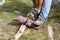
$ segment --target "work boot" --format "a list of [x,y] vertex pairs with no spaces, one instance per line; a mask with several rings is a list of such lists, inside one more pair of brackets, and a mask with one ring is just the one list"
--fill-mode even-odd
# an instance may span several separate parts
[[35,21],[32,20],[26,17],[20,16],[17,18],[17,21],[27,26],[32,27],[35,29],[40,29],[42,26],[46,21],[41,19],[39,19]]
[[35,26],[33,28],[38,30],[39,29],[47,22],[44,20],[39,19],[33,23]]

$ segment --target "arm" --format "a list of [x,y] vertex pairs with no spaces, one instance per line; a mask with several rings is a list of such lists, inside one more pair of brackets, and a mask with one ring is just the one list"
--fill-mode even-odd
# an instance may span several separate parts
[[43,0],[38,0],[37,7],[40,11],[41,8],[43,3]]
[[[35,4],[36,8],[35,8],[38,12],[39,13],[42,7],[43,1],[44,0],[37,0],[37,7],[35,3],[36,3],[36,0],[33,0],[33,4]],[[34,17],[29,13],[28,12],[27,17],[29,17],[30,19]]]

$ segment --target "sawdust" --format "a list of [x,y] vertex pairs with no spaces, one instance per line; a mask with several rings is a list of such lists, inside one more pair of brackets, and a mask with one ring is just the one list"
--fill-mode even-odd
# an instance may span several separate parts
[[31,31],[31,29],[26,29],[24,33],[24,35],[29,34]]

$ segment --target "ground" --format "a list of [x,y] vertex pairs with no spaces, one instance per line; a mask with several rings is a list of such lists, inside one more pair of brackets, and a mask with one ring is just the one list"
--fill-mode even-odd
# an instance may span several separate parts
[[[20,15],[22,15],[26,16],[26,15],[30,10],[32,6],[32,4],[31,0],[21,0],[23,1],[19,0],[20,1],[14,0],[6,0],[6,3],[2,6],[0,6],[0,40],[8,40],[9,38],[10,37],[14,35],[17,31],[20,26],[20,24],[12,20],[15,18]],[[20,40],[50,40],[48,36],[47,30],[47,26],[48,24],[52,26],[53,27],[54,35],[54,39],[56,40],[60,40],[60,10],[59,12],[60,8],[59,10],[55,5],[53,7],[52,5],[51,11],[47,20],[46,24],[44,24],[44,25],[40,30],[36,30],[31,28],[27,28],[24,33],[21,37],[22,38],[17,39]]]

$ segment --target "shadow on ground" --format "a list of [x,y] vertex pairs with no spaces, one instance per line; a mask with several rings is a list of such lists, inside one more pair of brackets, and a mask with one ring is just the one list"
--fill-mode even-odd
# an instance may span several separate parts
[[18,22],[13,20],[14,21],[9,22],[8,25],[19,26],[22,24]]
[[0,6],[0,11],[5,12],[11,12],[18,11],[24,15],[26,15],[29,11],[31,7],[29,7],[26,3],[22,2],[20,2],[16,1],[18,2],[14,1],[16,2],[6,3],[2,6]]

